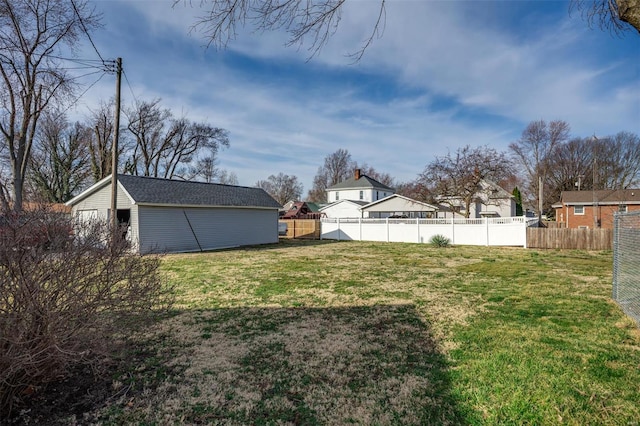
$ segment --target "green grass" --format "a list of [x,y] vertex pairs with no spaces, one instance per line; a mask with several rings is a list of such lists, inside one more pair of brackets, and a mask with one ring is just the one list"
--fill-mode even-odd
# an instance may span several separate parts
[[162,267],[177,288],[178,298],[175,315],[134,338],[145,359],[122,376],[134,382],[129,393],[97,413],[101,422],[107,424],[453,424],[572,424],[637,425],[640,418],[640,338],[637,328],[611,300],[611,252],[541,251],[509,248],[451,247],[444,250],[425,245],[354,242],[289,241],[271,246],[197,254],[166,256]]

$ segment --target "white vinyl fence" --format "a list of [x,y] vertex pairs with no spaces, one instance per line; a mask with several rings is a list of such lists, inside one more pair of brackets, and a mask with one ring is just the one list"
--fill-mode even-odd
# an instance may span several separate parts
[[372,241],[395,242],[428,243],[433,235],[442,235],[450,239],[452,244],[463,245],[506,246],[519,246],[526,247],[526,228],[538,222],[538,218],[514,217],[466,219],[461,218],[449,219],[350,219],[324,218],[321,222],[321,239]]

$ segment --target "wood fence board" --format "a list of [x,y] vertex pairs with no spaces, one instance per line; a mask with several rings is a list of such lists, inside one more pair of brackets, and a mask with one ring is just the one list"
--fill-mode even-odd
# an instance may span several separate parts
[[278,221],[287,224],[287,234],[282,238],[307,239],[320,239],[321,231],[321,224],[320,220],[312,219],[290,219],[282,220]]
[[613,246],[613,229],[578,229],[556,228],[527,228],[527,247],[532,248],[555,249],[570,249],[593,250],[611,250]]

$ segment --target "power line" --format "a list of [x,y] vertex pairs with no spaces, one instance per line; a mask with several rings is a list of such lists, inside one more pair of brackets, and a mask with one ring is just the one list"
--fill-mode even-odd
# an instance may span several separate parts
[[[107,73],[103,70],[98,70],[96,71],[95,71],[72,77],[70,80],[76,80],[92,75],[100,73],[102,73],[102,76],[99,78],[101,78]],[[90,85],[89,89],[91,87]]]
[[[61,117],[64,114],[81,98],[94,86],[103,78],[106,73],[106,72],[103,71],[97,80],[96,80],[91,84],[79,95],[71,102],[69,104],[66,108],[61,111],[58,112],[57,118]],[[76,78],[84,77],[88,75],[94,74],[101,71],[96,71],[96,72],[88,74],[86,74]]]
[[51,54],[46,54],[47,57],[60,60],[67,61],[90,68],[102,69],[103,70],[108,71],[107,67],[109,67],[108,63],[114,61],[105,61],[101,59],[100,60],[92,59],[70,58],[55,55]]
[[79,13],[74,0],[71,0],[71,3],[75,12],[78,17],[81,26],[83,30],[83,31],[88,38],[95,51],[102,62],[103,63],[105,62],[98,50],[91,37],[86,27],[82,18]]
[[125,77],[125,80],[134,100],[136,104],[138,104],[138,100],[135,94],[129,81],[126,73],[123,68],[123,73]]

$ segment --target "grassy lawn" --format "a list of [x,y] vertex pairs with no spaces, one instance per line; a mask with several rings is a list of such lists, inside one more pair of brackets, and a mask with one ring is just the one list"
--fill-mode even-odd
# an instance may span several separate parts
[[113,383],[114,400],[100,412],[100,422],[107,424],[508,424],[638,425],[640,412],[640,333],[610,299],[612,253],[526,250],[519,248],[457,247],[438,249],[425,245],[354,242],[288,241],[274,246],[165,257],[162,269],[176,285],[178,301],[175,314],[133,339],[138,342],[129,371],[122,371]]

